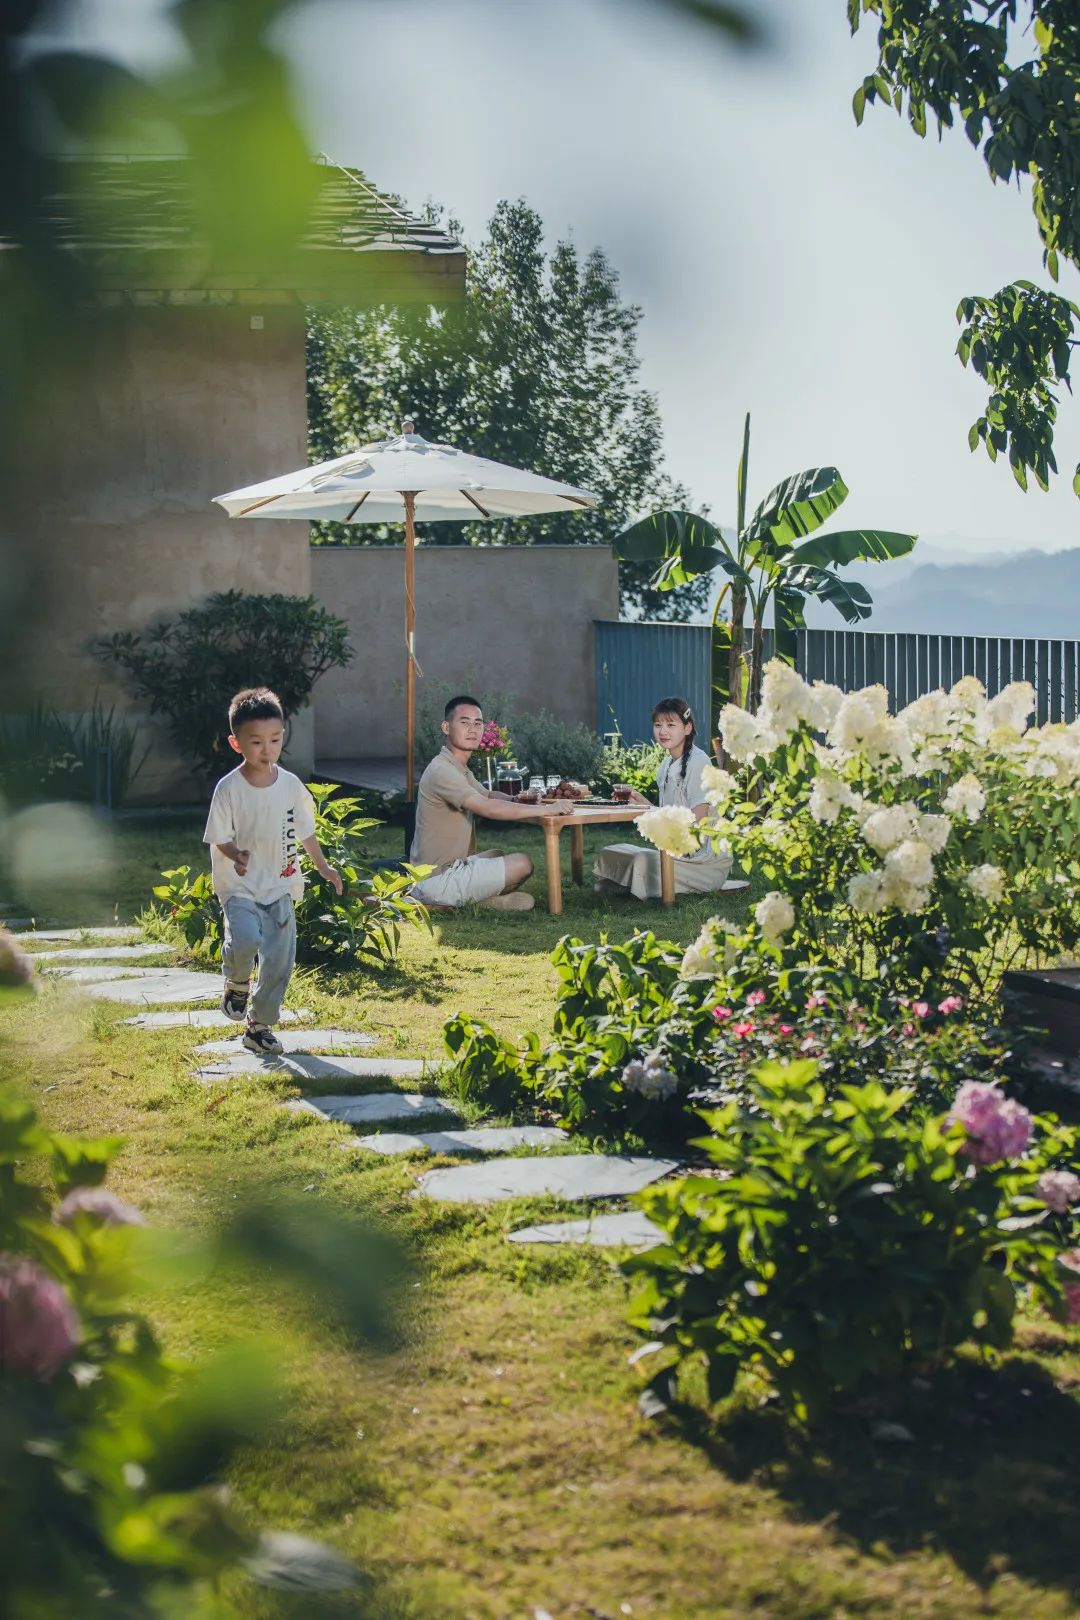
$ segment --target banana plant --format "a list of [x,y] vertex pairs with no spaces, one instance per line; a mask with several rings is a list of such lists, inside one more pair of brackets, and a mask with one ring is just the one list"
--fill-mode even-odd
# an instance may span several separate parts
[[[771,491],[746,521],[751,416],[747,413],[737,476],[737,525],[733,542],[705,518],[683,510],[662,510],[636,522],[614,541],[615,553],[624,560],[657,562],[653,586],[668,591],[718,567],[727,576],[717,595],[712,616],[713,733],[719,708],[731,701],[756,712],[760,700],[765,619],[772,603],[775,654],[794,665],[798,630],[805,625],[805,599],[812,596],[831,603],[849,624],[869,617],[873,600],[863,584],[841,577],[837,570],[856,561],[889,561],[911,552],[917,536],[884,530],[846,530],[809,538],[843,502],[849,491],[835,467],[812,468],[789,477]],[[746,619],[749,612],[749,647],[746,640]]]

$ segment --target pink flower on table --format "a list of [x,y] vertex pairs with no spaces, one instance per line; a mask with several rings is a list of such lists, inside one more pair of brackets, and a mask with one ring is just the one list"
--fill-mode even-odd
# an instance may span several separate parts
[[962,1123],[968,1137],[961,1150],[974,1164],[982,1166],[995,1164],[1022,1154],[1030,1142],[1032,1117],[1028,1110],[991,1084],[969,1081],[959,1087],[948,1121]]
[[713,1016],[715,1021],[722,1022],[732,1016],[733,1009],[727,1006],[719,1005],[713,1009]]
[[964,1002],[963,998],[957,995],[952,995],[943,999],[938,1005],[938,1012],[947,1016],[960,1011],[964,1007]]
[[748,993],[746,1000],[747,1006],[752,1007],[762,1005],[767,999],[765,990],[757,989]]
[[753,1033],[755,1027],[753,1021],[747,1019],[739,1022],[731,1026],[733,1034],[738,1037],[746,1037]]
[[80,1213],[87,1213],[97,1218],[103,1225],[111,1227],[126,1225],[146,1225],[145,1217],[138,1209],[122,1200],[106,1188],[100,1187],[77,1187],[68,1193],[54,1212],[54,1220],[59,1224],[69,1224]]
[[1046,1171],[1039,1179],[1034,1190],[1035,1194],[1053,1213],[1066,1214],[1070,1206],[1080,1201],[1080,1179],[1070,1171]]
[[78,1321],[73,1307],[63,1287],[33,1262],[23,1256],[0,1255],[0,1368],[7,1372],[27,1374],[43,1381],[50,1379],[71,1356],[79,1341]]
[[930,1016],[932,1010],[929,1003],[920,1000],[913,1003],[911,1009],[914,1015],[920,1019],[924,1019]]

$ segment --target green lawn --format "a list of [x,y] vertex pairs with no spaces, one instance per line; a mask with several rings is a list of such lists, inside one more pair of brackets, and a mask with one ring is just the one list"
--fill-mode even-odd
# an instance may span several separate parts
[[[1,1061],[36,1097],[48,1123],[67,1130],[123,1133],[128,1142],[111,1180],[159,1224],[212,1226],[248,1196],[277,1190],[326,1200],[395,1226],[416,1262],[395,1347],[377,1352],[357,1347],[309,1306],[227,1274],[152,1297],[151,1309],[173,1351],[195,1353],[253,1329],[276,1336],[291,1394],[271,1439],[240,1457],[232,1483],[264,1523],[311,1532],[360,1560],[375,1576],[374,1596],[317,1611],[382,1620],[492,1620],[640,1616],[655,1620],[939,1620],[992,1616],[1055,1620],[1080,1613],[1077,1551],[1080,1342],[1050,1324],[1031,1321],[1003,1371],[968,1360],[954,1375],[852,1411],[809,1440],[791,1437],[752,1387],[719,1418],[692,1405],[677,1418],[647,1425],[636,1413],[640,1377],[626,1360],[636,1341],[624,1324],[625,1286],[610,1255],[507,1246],[505,1231],[546,1211],[537,1203],[473,1210],[410,1199],[417,1166],[338,1151],[345,1130],[275,1107],[295,1089],[274,1077],[206,1089],[187,1075],[198,1031],[141,1033],[117,1027],[105,1007],[51,986],[32,1002],[0,1013]],[[437,919],[435,938],[409,933],[396,970],[302,977],[290,999],[328,1021],[373,1031],[383,1052],[437,1055],[443,1018],[464,1009],[511,1033],[549,1027],[555,977],[546,956],[561,933],[624,935],[646,924],[686,942],[712,908],[704,900],[661,908],[600,900],[568,886],[564,917],[482,913]],[[110,887],[75,904],[80,923],[135,915],[160,867],[202,860],[196,819],[117,825]],[[229,1594],[235,1616],[310,1620],[312,1603],[235,1587]],[[870,1421],[881,1414],[907,1424],[914,1441],[886,1448],[870,1440]],[[529,828],[513,842],[535,852],[541,897],[540,835]],[[384,829],[376,842],[396,854],[400,834]]]

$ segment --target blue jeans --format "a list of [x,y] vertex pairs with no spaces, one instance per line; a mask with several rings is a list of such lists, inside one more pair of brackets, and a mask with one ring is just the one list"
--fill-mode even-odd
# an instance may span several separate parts
[[248,1018],[254,1023],[272,1026],[278,1022],[282,1003],[295,963],[296,941],[295,909],[291,896],[286,895],[271,904],[263,905],[245,897],[233,896],[224,901],[224,937],[222,953],[222,966],[225,979],[235,984],[242,984],[250,980],[257,959],[258,979],[249,1004]]

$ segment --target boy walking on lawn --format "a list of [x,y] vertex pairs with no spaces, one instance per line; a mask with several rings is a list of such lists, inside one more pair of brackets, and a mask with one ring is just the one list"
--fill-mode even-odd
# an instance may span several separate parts
[[[203,840],[211,849],[212,883],[225,915],[222,962],[225,984],[220,1006],[229,1019],[246,1022],[243,1046],[256,1053],[278,1056],[283,1049],[273,1030],[295,963],[296,933],[294,905],[303,895],[304,880],[298,862],[298,848],[303,848],[317,870],[341,895],[342,876],[326,862],[316,837],[313,799],[300,779],[277,764],[284,742],[284,716],[280,699],[266,687],[239,691],[229,705],[230,745],[243,762],[216,784]],[[259,970],[255,989],[251,993],[250,979],[257,958]]]

